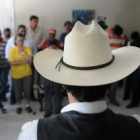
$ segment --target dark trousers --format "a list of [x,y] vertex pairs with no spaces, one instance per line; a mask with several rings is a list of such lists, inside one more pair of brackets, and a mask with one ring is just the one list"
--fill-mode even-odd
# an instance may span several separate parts
[[2,68],[0,68],[0,89],[1,95],[1,99],[4,98],[5,98],[6,94],[7,87],[8,75],[8,68],[6,67]]
[[23,95],[22,94],[24,93],[24,96],[28,104],[30,100],[31,83],[31,76],[27,76],[19,79],[12,79],[13,87],[14,85],[14,90],[16,95],[16,99],[17,103],[21,103],[22,97]]
[[114,82],[109,90],[109,100],[111,101],[115,101],[116,99],[116,91],[118,86],[118,82],[115,83]]
[[34,92],[34,78],[35,74],[34,76],[35,70],[35,68],[33,64],[31,66],[32,70],[31,83],[31,98],[34,98],[35,97]]
[[129,99],[130,97],[131,92],[132,88],[132,81],[133,73],[126,78],[126,82],[125,86],[123,99]]
[[3,105],[1,99],[1,92],[0,95],[0,109],[4,108],[3,107]]
[[55,113],[59,113],[62,107],[62,99],[61,86],[60,84],[53,82],[47,79],[43,78],[43,82],[45,94],[45,112],[47,113],[51,113],[52,111],[52,96],[54,96],[54,109]]
[[11,96],[10,97],[11,101],[15,102],[16,100],[16,98],[14,89],[13,82],[12,83],[11,92]]
[[132,98],[131,103],[137,105],[138,105],[138,104],[140,100],[140,68],[139,68],[133,73],[132,78]]
[[[13,102],[17,101],[16,100],[15,94],[13,84],[13,82],[11,86],[11,91],[10,100]],[[10,63],[7,70],[7,78],[9,73],[10,71],[11,67]]]
[[3,105],[1,99],[0,100],[0,109],[4,108],[3,107]]

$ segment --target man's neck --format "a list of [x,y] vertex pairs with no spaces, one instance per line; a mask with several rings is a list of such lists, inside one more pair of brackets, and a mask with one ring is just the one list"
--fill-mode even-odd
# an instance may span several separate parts
[[32,31],[36,31],[37,27],[35,28],[34,28],[30,26],[30,28]]
[[[72,94],[68,92],[67,94],[68,96],[69,101],[70,105],[72,103],[78,103],[79,101],[75,99],[73,95]],[[106,94],[105,97],[103,97],[97,101],[99,101],[106,100]]]
[[76,100],[71,93],[67,93],[70,105],[72,103],[77,103],[80,102]]

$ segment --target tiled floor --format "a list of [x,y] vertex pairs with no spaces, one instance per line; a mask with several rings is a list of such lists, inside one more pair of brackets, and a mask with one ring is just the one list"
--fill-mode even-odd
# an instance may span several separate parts
[[[18,115],[15,113],[16,105],[11,106],[10,104],[9,106],[9,102],[5,102],[7,103],[4,103],[6,110],[7,108],[8,113],[4,115],[0,113],[0,140],[17,140],[18,135],[19,135],[21,128],[22,125],[26,122],[37,119],[42,118],[44,114],[44,112],[40,112],[39,110],[39,106],[38,102],[31,102],[31,105],[34,111],[36,111],[36,115],[31,114],[27,114],[25,110],[23,105],[23,111],[22,115]],[[115,112],[124,114],[128,115],[139,114],[140,116],[140,107],[135,108],[131,109],[126,109],[126,105],[129,104],[130,100],[126,101],[124,101],[122,100],[123,92],[123,88],[118,88],[117,93],[117,99],[121,105],[120,107],[116,107],[111,104],[110,105],[107,98],[107,103],[109,107],[110,108]],[[64,98],[63,101],[63,106],[67,104],[68,104],[67,98]]]

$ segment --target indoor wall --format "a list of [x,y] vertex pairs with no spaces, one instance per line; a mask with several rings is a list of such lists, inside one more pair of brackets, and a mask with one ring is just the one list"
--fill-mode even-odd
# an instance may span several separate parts
[[139,21],[140,15],[140,9],[139,11],[140,0],[14,0],[15,16],[15,24],[16,26],[22,23],[28,26],[29,24],[29,18],[31,14],[37,15],[40,19],[39,25],[40,23],[40,25],[44,30],[46,33],[49,28],[56,28],[58,32],[56,37],[59,37],[60,33],[64,31],[63,25],[66,20],[72,20],[72,10],[75,9],[91,9],[95,10],[95,19],[99,16],[106,16],[107,18],[106,22],[109,26],[110,27],[114,25],[114,24],[118,24],[122,26],[123,27],[126,34],[130,35],[131,32],[135,30],[139,30],[140,28],[140,19]]

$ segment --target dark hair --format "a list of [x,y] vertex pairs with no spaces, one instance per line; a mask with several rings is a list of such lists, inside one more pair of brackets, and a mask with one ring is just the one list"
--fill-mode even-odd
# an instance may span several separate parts
[[84,86],[74,86],[64,85],[64,90],[65,88],[66,92],[70,92],[79,102],[89,102],[101,100],[106,94],[106,92],[111,86],[109,83],[108,85],[96,86],[82,87]]
[[30,21],[34,19],[38,19],[37,20],[40,18],[36,17],[38,16],[32,15],[31,14]]
[[138,39],[140,36],[139,32],[135,31],[133,33],[132,31],[131,37],[133,40]]
[[67,21],[64,23],[64,27],[65,26],[68,24],[72,26],[72,22],[71,21]]
[[26,26],[24,25],[19,25],[18,27],[18,31],[21,27],[22,28],[26,29]]
[[47,40],[49,41],[47,42],[48,46],[55,45],[57,45],[57,40],[53,38]]
[[99,21],[98,22],[98,23],[104,30],[108,28],[108,27],[105,22],[106,21],[101,20]]
[[123,30],[121,26],[117,25],[116,25],[113,30],[113,33],[119,36],[123,33]]
[[15,45],[17,45],[16,42],[17,37],[21,37],[25,38],[25,36],[23,34],[19,33],[15,36]]
[[5,27],[4,32],[11,32],[10,28],[6,28]]

